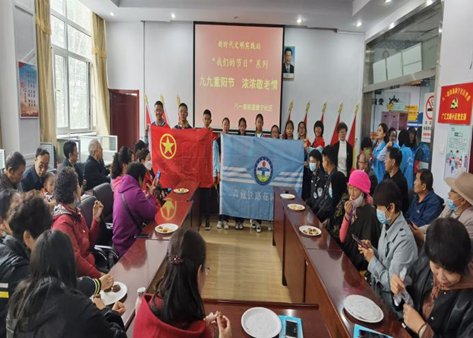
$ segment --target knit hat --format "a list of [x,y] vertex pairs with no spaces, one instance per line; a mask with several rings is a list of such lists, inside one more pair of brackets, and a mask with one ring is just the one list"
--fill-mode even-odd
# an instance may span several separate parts
[[364,170],[354,170],[350,175],[348,184],[351,186],[355,187],[362,191],[363,193],[367,194],[371,193],[370,192],[371,183],[369,177]]

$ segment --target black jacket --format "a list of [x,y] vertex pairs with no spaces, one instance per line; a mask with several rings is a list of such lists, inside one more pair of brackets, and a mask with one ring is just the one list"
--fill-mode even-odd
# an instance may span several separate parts
[[[312,209],[320,221],[320,222],[324,222],[325,220],[330,218],[333,214],[344,193],[346,193],[347,188],[346,185],[346,179],[344,175],[340,172],[335,169],[332,173],[328,175],[325,184],[322,195],[315,203]],[[332,198],[329,194],[329,189],[332,184]]]
[[[347,169],[347,179],[350,175],[350,173],[352,169],[353,159],[353,148],[351,144],[347,141],[346,140],[347,147],[346,145],[347,151],[346,167]],[[334,148],[337,153],[337,159],[340,146],[340,141],[338,141],[338,142],[334,144]],[[338,162],[337,165],[338,167]]]
[[0,290],[6,297],[0,297],[0,337],[5,337],[5,322],[7,311],[9,297],[13,294],[17,285],[29,275],[29,253],[27,248],[20,241],[8,235],[0,239]]
[[[447,291],[441,291],[434,303],[432,311],[427,321],[429,325],[435,333],[434,337],[439,338],[452,338],[456,337],[460,338],[469,337],[473,337],[473,288]],[[430,267],[428,258],[423,251],[418,259],[410,269],[409,274],[412,279],[413,285],[406,287],[413,300],[415,309],[422,315],[422,309],[423,301],[428,294],[431,293],[433,286],[433,276]]]
[[322,168],[318,168],[315,172],[312,173],[311,178],[311,184],[310,195],[306,202],[311,209],[315,204],[318,199],[322,197],[327,177],[326,173],[324,172]]
[[105,167],[103,160],[99,162],[91,156],[89,156],[85,164],[84,173],[84,178],[86,181],[86,185],[85,190],[89,190],[103,183],[110,183],[110,177],[108,176],[109,172]]
[[33,165],[24,172],[21,182],[21,185],[24,192],[27,192],[33,190],[40,190],[43,188],[44,180],[45,177],[39,177],[37,173],[36,174],[35,166]]
[[80,167],[77,163],[73,165],[72,165],[66,157],[63,162],[63,167],[72,167],[76,171],[78,178],[80,187],[81,186],[82,186],[84,178],[84,176]]
[[399,187],[401,194],[402,202],[402,206],[401,211],[402,209],[403,214],[406,214],[409,208],[408,188],[407,181],[403,174],[399,169],[394,176],[390,177],[389,173],[386,173],[383,179],[383,180],[390,179]]
[[376,214],[376,209],[372,206],[367,204],[356,209],[356,218],[348,228],[345,241],[342,246],[343,250],[347,255],[358,270],[367,270],[368,263],[360,253],[358,249],[358,245],[353,238],[353,234],[361,240],[370,240],[374,248],[378,248],[378,242],[381,232],[381,226],[378,221]]
[[26,337],[43,338],[56,337],[81,338],[86,337],[88,338],[127,337],[121,317],[115,312],[107,308],[100,312],[92,301],[77,290],[71,290],[67,288],[54,279],[41,281],[35,288],[35,293],[37,297],[44,300],[39,310],[29,315],[27,307],[21,318],[13,318],[11,313],[9,312],[6,325],[8,338],[22,338]]

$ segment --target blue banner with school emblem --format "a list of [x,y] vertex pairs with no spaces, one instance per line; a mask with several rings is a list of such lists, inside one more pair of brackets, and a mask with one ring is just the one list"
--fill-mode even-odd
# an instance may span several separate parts
[[272,220],[274,199],[273,192],[273,187],[291,187],[300,195],[302,188],[304,153],[303,142],[296,140],[283,140],[267,138],[248,137],[229,135],[222,135],[222,153],[220,195],[220,210],[222,214],[236,217],[266,220]]

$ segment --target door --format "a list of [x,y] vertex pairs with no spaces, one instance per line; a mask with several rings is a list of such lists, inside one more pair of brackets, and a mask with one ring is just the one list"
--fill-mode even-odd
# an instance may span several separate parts
[[109,89],[110,97],[111,135],[117,135],[118,139],[118,149],[122,146],[128,146],[131,150],[139,139],[139,90],[125,90]]

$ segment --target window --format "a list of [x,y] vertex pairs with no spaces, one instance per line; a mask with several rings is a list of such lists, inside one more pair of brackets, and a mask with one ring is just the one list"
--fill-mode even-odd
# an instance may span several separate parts
[[91,28],[91,11],[78,0],[51,0],[51,41],[53,49],[54,83],[56,122],[57,132],[61,134],[91,131],[95,126],[95,115],[92,108],[91,77],[92,64],[91,60],[92,56],[91,49],[92,45]]

